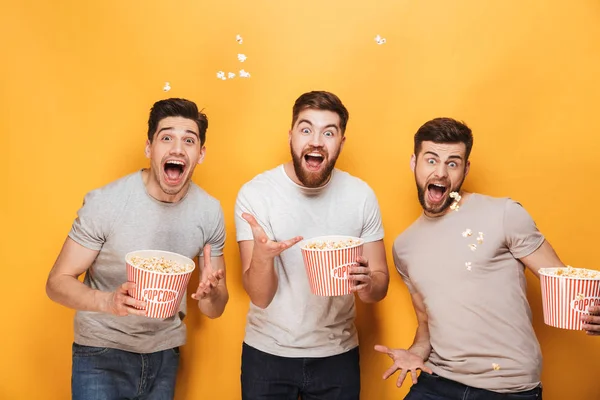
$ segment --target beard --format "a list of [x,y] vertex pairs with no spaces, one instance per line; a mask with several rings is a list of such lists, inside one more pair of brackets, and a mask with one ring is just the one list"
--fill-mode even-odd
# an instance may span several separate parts
[[[323,163],[325,163],[320,172],[311,172],[304,169],[302,165],[302,161],[305,155],[315,150],[310,148],[298,156],[290,145],[295,174],[302,185],[308,188],[316,188],[324,185],[328,181],[335,166],[335,164],[340,153],[340,149],[330,160],[325,150]],[[323,153],[323,150],[318,152]]]
[[[426,201],[426,196],[428,184],[421,185],[417,180],[415,174],[415,180],[417,188],[418,196],[419,201],[424,211],[429,214],[435,215],[444,213],[452,204],[455,200],[449,196],[442,204],[438,205],[428,205]],[[453,192],[460,192],[463,182],[464,184],[465,176],[463,176],[462,180],[454,187],[450,187],[450,181],[438,182],[449,188],[448,195]]]

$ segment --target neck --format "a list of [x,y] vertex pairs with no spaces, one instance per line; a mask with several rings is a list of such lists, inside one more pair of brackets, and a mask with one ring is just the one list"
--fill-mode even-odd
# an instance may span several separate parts
[[190,181],[186,182],[183,187],[180,191],[174,194],[168,194],[163,191],[152,170],[150,169],[142,169],[142,179],[145,186],[147,192],[150,196],[158,201],[166,203],[175,203],[179,201],[186,195],[189,189]]

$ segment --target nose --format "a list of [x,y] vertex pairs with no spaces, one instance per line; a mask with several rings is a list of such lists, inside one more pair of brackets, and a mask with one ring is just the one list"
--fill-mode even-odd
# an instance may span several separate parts
[[444,178],[448,177],[448,173],[447,166],[443,163],[438,163],[435,170],[435,176],[439,178]]
[[175,155],[180,155],[184,154],[183,146],[183,142],[180,140],[173,140],[171,146],[169,153]]
[[323,145],[323,137],[320,132],[316,131],[311,135],[309,144],[313,147],[322,147]]

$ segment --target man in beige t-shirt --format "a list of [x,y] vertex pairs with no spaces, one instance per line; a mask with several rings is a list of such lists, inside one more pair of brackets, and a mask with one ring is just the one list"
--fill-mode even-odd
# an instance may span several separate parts
[[[396,267],[411,294],[419,325],[413,343],[408,350],[376,346],[376,350],[388,354],[395,364],[383,374],[385,379],[400,369],[397,385],[401,385],[408,373],[412,375],[413,386],[405,399],[415,400],[460,399],[542,399],[540,378],[542,361],[540,347],[531,324],[531,312],[526,296],[525,266],[537,275],[540,267],[560,267],[564,265],[525,209],[518,203],[508,198],[496,198],[462,191],[461,187],[470,168],[469,157],[473,142],[471,130],[464,124],[449,118],[437,118],[424,124],[416,133],[411,166],[415,174],[419,200],[425,212],[394,241],[393,254]],[[417,381],[417,369],[422,372]]]

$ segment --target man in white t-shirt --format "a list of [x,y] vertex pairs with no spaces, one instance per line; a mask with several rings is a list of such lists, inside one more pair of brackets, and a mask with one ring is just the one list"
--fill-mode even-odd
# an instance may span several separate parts
[[363,254],[349,273],[352,290],[364,302],[377,302],[384,298],[387,292],[389,277],[383,240],[384,234],[378,203],[373,190],[363,181],[333,167],[344,144],[348,112],[337,96],[328,92],[317,91],[303,94],[295,102],[289,139],[292,161],[260,174],[241,188],[236,203],[236,234],[241,254],[244,287],[251,299],[242,354],[242,399],[249,400],[272,398],[293,400],[324,399],[359,400],[360,379],[357,331],[354,324],[355,310],[353,294],[334,297],[317,296],[311,293],[298,241],[324,235],[343,235],[359,237],[365,241]]

